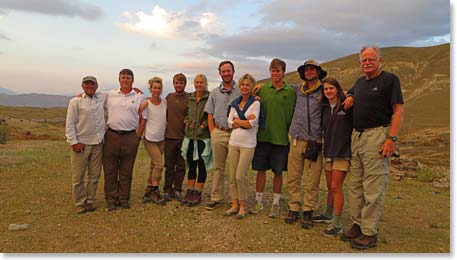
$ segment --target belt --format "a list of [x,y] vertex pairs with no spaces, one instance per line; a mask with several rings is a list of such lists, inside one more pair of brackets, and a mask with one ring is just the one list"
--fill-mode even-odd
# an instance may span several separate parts
[[374,129],[384,128],[390,126],[387,124],[385,125],[384,125],[372,128],[360,129],[355,128],[354,130],[361,133],[367,131],[376,130]]
[[120,135],[124,135],[132,133],[136,131],[135,129],[133,130],[123,131],[125,130],[116,130],[109,128],[107,129],[109,130]]
[[215,125],[215,129],[216,128],[223,131],[228,132],[230,133],[232,130],[233,129],[217,126],[219,125]]

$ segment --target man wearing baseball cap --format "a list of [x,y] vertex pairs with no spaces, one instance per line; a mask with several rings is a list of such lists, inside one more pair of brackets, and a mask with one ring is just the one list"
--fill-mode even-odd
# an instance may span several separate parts
[[[83,94],[70,100],[68,107],[66,121],[66,134],[67,142],[71,144],[72,187],[72,195],[76,205],[76,213],[80,214],[96,210],[96,192],[102,166],[102,159],[103,143],[105,131],[104,107],[107,96],[96,91],[98,87],[97,79],[93,76],[85,76],[82,80],[82,84]],[[87,183],[85,183],[85,177],[87,171]]]

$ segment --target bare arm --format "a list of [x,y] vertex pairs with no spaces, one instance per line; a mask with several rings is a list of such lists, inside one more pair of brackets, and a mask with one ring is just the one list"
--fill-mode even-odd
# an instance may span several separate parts
[[[392,104],[393,113],[390,130],[389,133],[390,136],[398,136],[402,124],[404,111],[403,110],[403,104],[394,104],[393,106]],[[395,142],[388,138],[383,144],[380,149],[381,155],[381,157],[390,157],[394,151],[395,149]]]
[[212,114],[208,114],[208,127],[211,134],[213,130],[214,130],[215,126],[214,118]]

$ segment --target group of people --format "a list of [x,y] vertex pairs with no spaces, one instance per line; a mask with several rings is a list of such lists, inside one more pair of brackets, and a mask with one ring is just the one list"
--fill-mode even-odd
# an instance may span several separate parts
[[[97,185],[103,164],[105,182],[104,191],[107,211],[129,207],[133,168],[140,139],[151,159],[148,179],[143,199],[144,203],[153,202],[162,206],[174,199],[188,206],[200,205],[208,171],[213,171],[210,199],[206,206],[206,210],[212,210],[224,204],[224,183],[226,163],[228,158],[230,206],[223,215],[244,219],[248,213],[256,214],[264,210],[264,194],[267,170],[273,171],[273,199],[269,217],[280,218],[280,201],[283,182],[282,172],[287,170],[288,213],[284,220],[288,224],[300,223],[301,228],[307,229],[320,222],[329,224],[321,233],[326,236],[341,236],[342,240],[350,242],[353,248],[363,249],[377,246],[378,230],[386,190],[391,156],[394,151],[403,116],[403,99],[399,79],[394,74],[381,70],[382,59],[380,49],[375,46],[363,47],[358,56],[363,75],[346,94],[335,78],[327,77],[327,73],[315,60],[307,60],[297,70],[302,82],[293,86],[284,82],[286,63],[278,58],[270,62],[270,82],[258,85],[250,74],[242,75],[238,82],[234,82],[235,66],[230,60],[219,63],[220,85],[209,93],[206,75],[198,74],[194,77],[195,91],[190,94],[184,91],[188,81],[182,72],[173,77],[174,92],[162,98],[162,78],[156,77],[149,80],[151,96],[146,98],[140,90],[133,88],[134,76],[132,70],[124,69],[119,73],[120,88],[105,93],[97,92],[98,83],[94,76],[85,76],[82,81],[83,94],[70,100],[67,113],[66,136],[72,148],[71,161],[73,172],[73,198],[76,203],[76,213],[96,210],[95,202]],[[344,202],[343,183],[349,171],[347,186],[352,227],[344,232],[341,218]],[[319,208],[319,185],[323,168],[326,176],[328,192],[325,211],[321,215],[314,214]],[[255,206],[248,209],[247,202],[250,189],[248,174],[250,165],[257,172],[255,188]],[[164,167],[165,171],[163,193],[158,189]],[[186,193],[182,188],[187,165],[188,171]],[[305,171],[308,175],[302,197],[302,178]],[[87,170],[87,186],[84,179]],[[105,125],[105,111],[108,118]]]

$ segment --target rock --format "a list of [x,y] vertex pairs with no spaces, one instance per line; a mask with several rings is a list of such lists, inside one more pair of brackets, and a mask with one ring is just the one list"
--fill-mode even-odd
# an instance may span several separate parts
[[9,228],[9,232],[10,231],[25,230],[29,228],[31,225],[29,224],[10,224],[8,230]]

